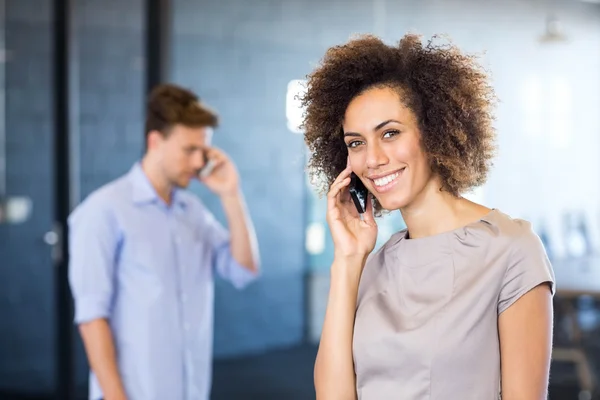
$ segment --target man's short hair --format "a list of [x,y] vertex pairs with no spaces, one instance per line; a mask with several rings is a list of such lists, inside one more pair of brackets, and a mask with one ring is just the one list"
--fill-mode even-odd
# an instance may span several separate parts
[[173,84],[162,84],[155,87],[149,95],[147,103],[145,129],[145,139],[146,143],[148,135],[151,131],[157,131],[168,137],[170,129],[179,124],[188,127],[217,127],[219,120],[218,115],[208,107],[202,104],[199,97],[191,91]]

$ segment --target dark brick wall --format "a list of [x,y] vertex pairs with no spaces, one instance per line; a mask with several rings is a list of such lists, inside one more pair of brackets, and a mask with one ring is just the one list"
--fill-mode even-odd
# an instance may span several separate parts
[[48,390],[53,384],[51,373],[53,366],[54,321],[53,270],[49,249],[42,240],[44,233],[52,228],[52,211],[53,207],[51,166],[52,160],[51,148],[52,118],[50,81],[51,77],[50,2],[43,0],[7,1],[6,18],[6,44],[9,59],[5,65],[6,79],[7,187],[10,194],[30,197],[34,204],[32,216],[27,223],[19,225],[0,225],[0,387],[32,388],[32,390]]
[[[228,153],[236,163],[242,178],[242,184],[258,235],[264,273],[262,279],[240,293],[226,283],[219,282],[217,287],[215,333],[215,357],[224,357],[297,343],[302,340],[304,325],[304,294],[303,290],[304,254],[304,232],[303,228],[305,201],[302,137],[289,132],[286,127],[285,110],[286,85],[289,80],[304,73],[302,65],[295,65],[296,54],[283,46],[273,46],[258,37],[255,43],[229,40],[224,37],[194,34],[192,30],[206,28],[206,22],[217,16],[203,13],[204,1],[191,5],[176,1],[173,70],[173,80],[197,91],[206,102],[218,110],[222,119],[221,127],[215,132],[214,143]],[[223,220],[218,200],[200,188],[194,187],[213,211]],[[229,21],[224,8],[220,21]],[[196,23],[186,22],[186,18],[196,19]]]
[[[31,392],[51,391],[54,384],[54,367],[55,319],[53,272],[49,249],[42,240],[43,234],[51,228],[53,216],[52,161],[51,137],[52,133],[52,52],[51,33],[52,13],[50,0],[19,0],[7,2],[7,44],[9,59],[6,65],[7,111],[8,189],[10,193],[31,196],[34,203],[32,219],[19,226],[0,226],[0,254],[3,260],[0,274],[0,388]],[[143,0],[77,0],[75,5],[78,63],[72,67],[79,73],[79,179],[76,186],[81,199],[101,185],[126,172],[142,152],[143,132]],[[87,381],[87,365],[82,345],[77,335],[76,351],[77,381],[81,385]]]
[[76,10],[79,55],[80,95],[80,137],[81,199],[96,188],[126,172],[142,153],[143,145],[144,69],[143,70],[144,42],[143,0],[78,0]]

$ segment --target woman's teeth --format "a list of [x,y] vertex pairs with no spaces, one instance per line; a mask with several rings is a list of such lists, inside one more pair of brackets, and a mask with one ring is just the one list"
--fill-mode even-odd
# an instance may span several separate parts
[[378,187],[384,186],[388,184],[398,177],[399,176],[399,172],[397,172],[381,178],[379,178],[374,180],[375,185]]

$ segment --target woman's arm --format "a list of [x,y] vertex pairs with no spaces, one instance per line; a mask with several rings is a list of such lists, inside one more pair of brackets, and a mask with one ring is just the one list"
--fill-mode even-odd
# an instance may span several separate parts
[[548,284],[541,284],[531,290],[500,314],[499,319],[499,330],[501,357],[502,400],[547,400],[547,393],[552,349],[553,311],[552,296]]
[[327,308],[317,358],[315,364],[314,377],[317,400],[353,400],[357,398],[354,372],[352,343],[359,282],[367,257],[374,248],[377,236],[377,225],[374,219],[371,197],[367,202],[367,207],[362,219],[351,199],[348,188],[352,171],[349,163],[332,184],[328,196],[327,220],[334,244],[334,260],[330,273],[331,281]]
[[352,346],[354,323],[358,289],[361,272],[365,261],[361,259],[351,259],[334,260],[331,270],[331,280],[327,308],[319,348],[315,365],[314,377],[317,400],[352,400],[356,399],[355,379]]

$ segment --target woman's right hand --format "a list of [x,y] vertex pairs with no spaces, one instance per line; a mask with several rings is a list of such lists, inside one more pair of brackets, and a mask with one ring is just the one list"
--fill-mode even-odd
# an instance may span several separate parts
[[350,164],[340,173],[331,186],[328,195],[327,219],[334,243],[335,257],[348,258],[366,258],[374,248],[376,241],[378,228],[374,218],[373,211],[371,194],[368,195],[366,210],[362,219],[355,206],[351,198],[349,191],[350,176],[352,172]]

